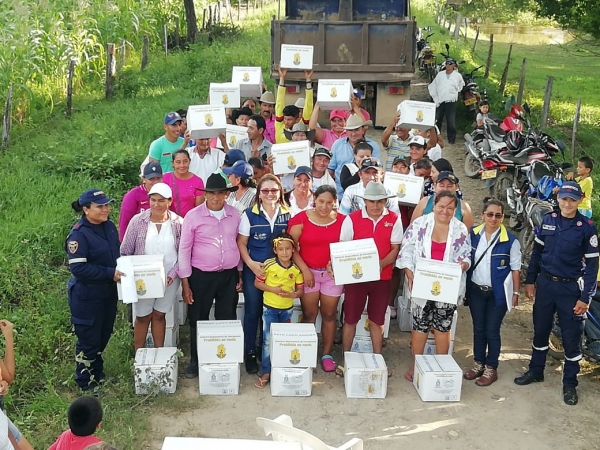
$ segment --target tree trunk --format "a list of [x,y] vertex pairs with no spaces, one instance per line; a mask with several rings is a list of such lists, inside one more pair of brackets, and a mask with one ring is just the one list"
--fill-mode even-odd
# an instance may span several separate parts
[[187,30],[187,37],[189,43],[194,43],[198,32],[197,25],[197,21],[194,3],[194,0],[184,0],[184,4],[186,16]]

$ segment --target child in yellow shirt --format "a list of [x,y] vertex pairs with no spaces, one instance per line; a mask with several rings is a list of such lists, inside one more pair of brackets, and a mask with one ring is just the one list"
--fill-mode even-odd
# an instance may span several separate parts
[[255,387],[263,389],[269,382],[271,368],[270,355],[271,338],[270,329],[272,323],[290,323],[292,314],[293,300],[300,297],[303,293],[303,277],[299,268],[293,263],[292,258],[295,248],[295,242],[289,234],[282,232],[273,239],[273,250],[276,256],[265,261],[263,269],[264,277],[255,277],[255,287],[263,291],[263,335],[262,358],[262,374],[255,383]]
[[594,160],[590,157],[584,156],[579,158],[576,171],[578,176],[574,179],[581,187],[583,194],[582,200],[578,209],[580,213],[591,219],[592,217],[592,201],[593,181],[590,176],[592,169],[593,171]]

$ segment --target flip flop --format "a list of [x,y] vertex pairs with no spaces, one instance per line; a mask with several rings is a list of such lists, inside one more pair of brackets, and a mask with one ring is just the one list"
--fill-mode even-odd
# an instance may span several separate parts
[[331,355],[323,355],[321,359],[321,364],[323,371],[328,372],[334,372],[338,366]]
[[264,389],[269,383],[270,379],[263,379],[259,377],[255,383],[254,384],[255,387],[259,389]]
[[342,377],[343,379],[344,375],[345,369],[343,366],[339,365],[337,365],[337,367],[335,370],[336,377],[337,376]]

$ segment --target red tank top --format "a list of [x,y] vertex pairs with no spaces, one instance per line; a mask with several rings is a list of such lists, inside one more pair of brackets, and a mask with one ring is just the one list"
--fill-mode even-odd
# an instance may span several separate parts
[[445,251],[446,247],[446,242],[439,243],[437,242],[432,241],[431,256],[433,260],[443,261]]

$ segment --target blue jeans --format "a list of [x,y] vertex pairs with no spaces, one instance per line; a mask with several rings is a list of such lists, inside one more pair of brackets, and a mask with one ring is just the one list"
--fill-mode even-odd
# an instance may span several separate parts
[[292,314],[293,308],[284,310],[272,308],[267,306],[263,306],[263,312],[262,316],[263,320],[263,334],[262,357],[262,374],[269,374],[271,370],[270,350],[271,344],[271,338],[270,331],[272,323],[290,323]]
[[497,370],[501,346],[501,341],[500,330],[503,319],[507,311],[507,306],[504,301],[501,307],[496,306],[496,302],[494,296],[493,291],[484,292],[476,286],[471,285],[469,293],[469,306],[472,317],[474,338],[473,345],[474,360],[480,363],[491,367]]
[[263,292],[254,286],[255,274],[244,264],[242,275],[243,285],[243,291],[245,303],[245,311],[243,323],[244,335],[244,345],[245,355],[256,354],[257,350],[256,345],[256,338],[259,322],[261,318],[263,310]]

